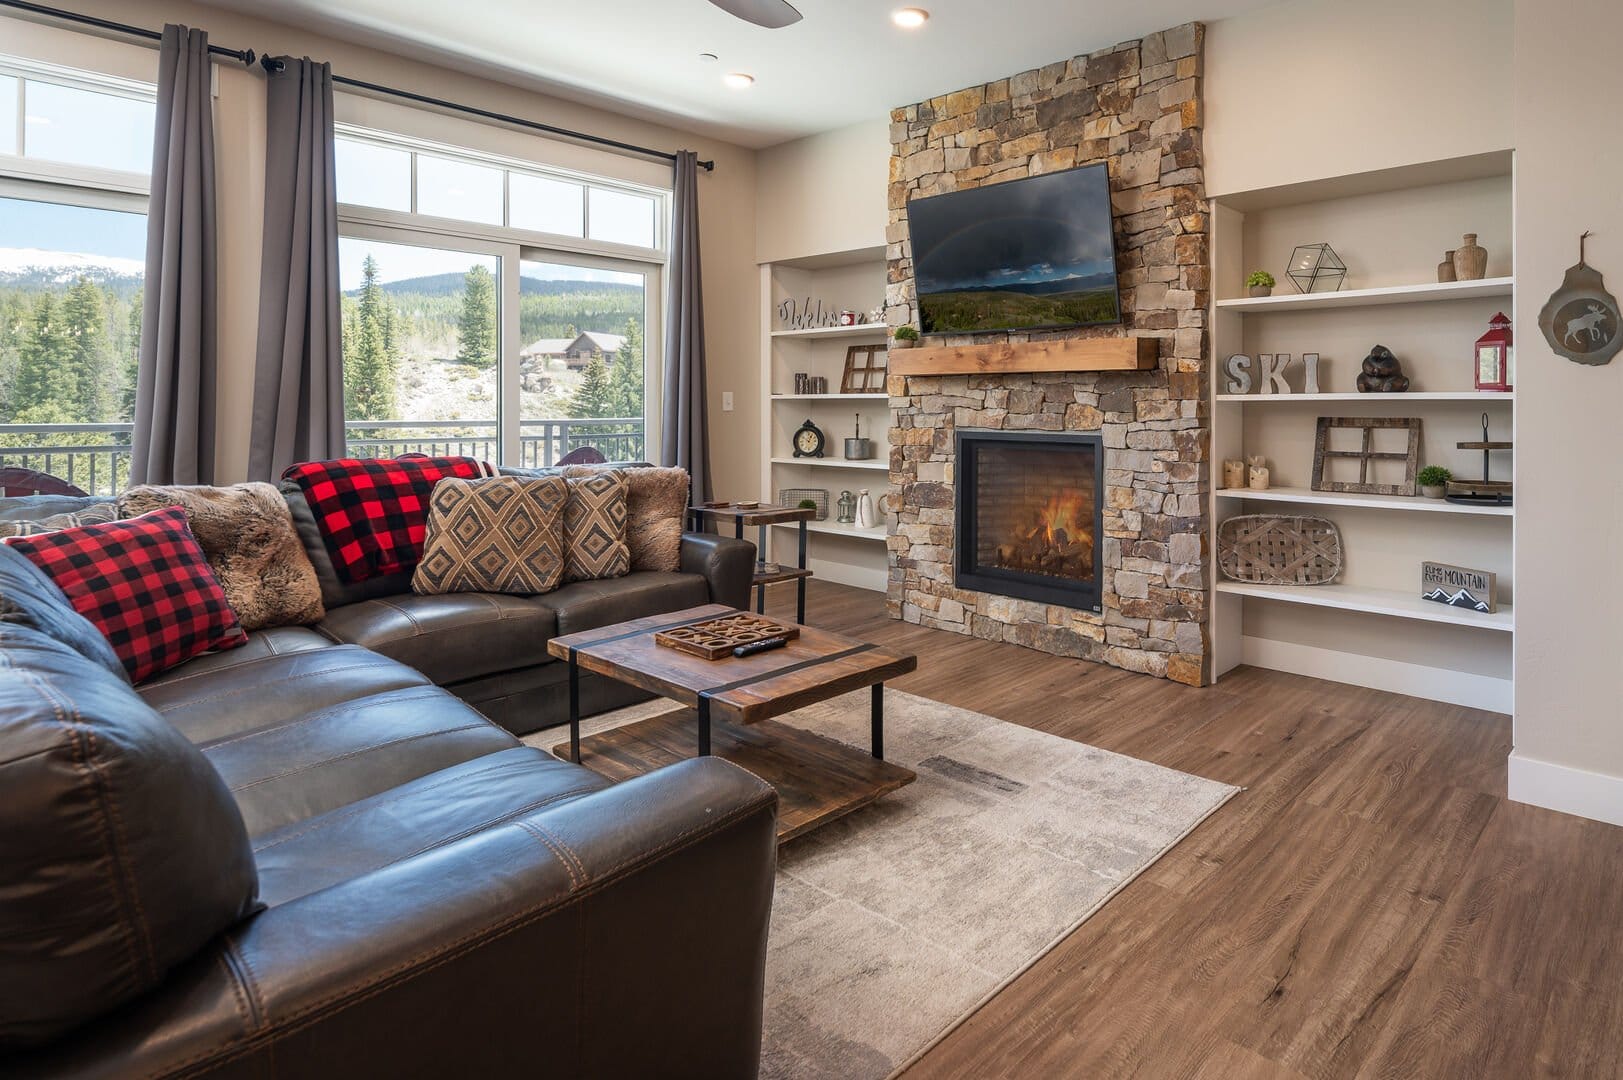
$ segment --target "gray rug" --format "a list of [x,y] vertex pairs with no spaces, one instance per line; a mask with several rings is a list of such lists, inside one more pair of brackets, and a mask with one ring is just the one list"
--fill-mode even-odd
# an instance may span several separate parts
[[[767,969],[766,1010],[762,1077],[881,1079],[903,1069],[1066,936],[1240,789],[893,690],[886,693],[886,757],[919,773],[915,784],[781,848]],[[866,749],[869,695],[861,691],[789,715],[785,721]],[[663,712],[671,705],[660,700],[587,721],[588,734]],[[555,728],[525,740],[547,749],[561,740]]]

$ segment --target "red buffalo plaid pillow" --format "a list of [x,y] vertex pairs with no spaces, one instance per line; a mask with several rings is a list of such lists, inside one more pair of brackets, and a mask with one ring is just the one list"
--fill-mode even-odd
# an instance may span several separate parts
[[96,626],[108,640],[133,681],[137,683],[207,651],[238,647],[248,640],[189,526],[185,511],[177,505],[128,520],[82,526],[38,535],[3,539],[49,575],[76,610]]
[[471,457],[419,457],[395,459],[341,459],[297,464],[286,469],[282,478],[298,483],[320,529],[337,575],[347,584],[356,584],[377,576],[412,570],[421,558],[426,531],[429,497],[436,482],[445,477],[472,479],[493,474],[489,465]]

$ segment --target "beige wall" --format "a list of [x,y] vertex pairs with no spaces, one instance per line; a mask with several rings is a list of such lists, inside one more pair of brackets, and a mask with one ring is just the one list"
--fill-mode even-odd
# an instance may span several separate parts
[[[752,150],[553,98],[522,88],[394,56],[283,25],[177,0],[76,0],[76,10],[150,27],[177,21],[206,29],[216,44],[330,60],[338,73],[664,149],[690,148],[718,163],[715,172],[701,176],[700,199],[713,470],[717,489],[754,494],[760,478],[753,458],[737,451],[759,445],[759,417],[753,408],[722,413],[719,394],[730,389],[746,402],[758,394],[758,280],[755,271],[755,154]],[[223,480],[239,480],[246,471],[249,406],[257,326],[264,139],[264,82],[260,74],[228,60],[217,65],[216,129],[219,170],[221,374],[219,473]],[[669,169],[449,116],[353,98],[339,101],[340,119],[411,128],[407,133],[646,182],[668,182]],[[63,29],[0,18],[3,48],[42,58],[148,79],[156,77],[156,52]]]
[[1615,608],[1623,591],[1623,475],[1617,471],[1619,406],[1623,401],[1623,358],[1601,367],[1585,367],[1554,355],[1536,328],[1537,313],[1577,258],[1579,233],[1592,229],[1587,261],[1606,275],[1608,289],[1623,295],[1623,205],[1617,193],[1623,153],[1606,120],[1623,100],[1623,69],[1617,64],[1616,43],[1623,31],[1623,11],[1614,0],[1519,0],[1516,13],[1516,321],[1518,339],[1516,723],[1511,773],[1511,796],[1623,824],[1623,642]]
[[1308,180],[1507,149],[1511,144],[1510,38],[1511,0],[1296,0],[1209,24],[1206,40],[1206,174],[1208,195],[1217,196]]
[[759,152],[757,160],[756,261],[766,263],[878,246],[885,242],[888,172],[891,152],[888,117],[781,144]]

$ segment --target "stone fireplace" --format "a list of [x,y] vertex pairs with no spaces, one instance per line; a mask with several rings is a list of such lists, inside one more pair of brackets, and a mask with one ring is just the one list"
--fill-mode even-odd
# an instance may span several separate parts
[[[968,374],[891,375],[889,611],[907,621],[1201,685],[1208,680],[1207,607],[1208,392],[1206,383],[1209,268],[1201,141],[1202,26],[1190,24],[893,111],[887,317],[893,325],[918,322],[906,209],[911,199],[1101,161],[1108,162],[1123,321],[1121,326],[929,339],[932,346],[1024,343],[1049,338],[1148,338],[1158,346],[1153,370],[1019,372],[991,367]],[[1021,469],[1008,456],[1028,454]]]
[[1101,585],[1096,545],[1102,536],[1103,451],[1098,435],[958,429],[954,457],[959,464],[954,528],[958,537],[955,582],[957,588],[1056,604],[1099,612]]

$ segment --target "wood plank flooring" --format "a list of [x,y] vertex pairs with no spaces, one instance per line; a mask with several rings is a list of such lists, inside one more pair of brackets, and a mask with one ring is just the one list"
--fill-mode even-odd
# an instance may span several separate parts
[[[878,594],[812,580],[807,622],[918,654],[920,668],[889,686],[1248,788],[907,1071],[906,1080],[958,1077],[1486,1078],[1623,1077],[1623,830],[1510,802],[1504,797],[1511,722],[1504,716],[1246,667],[1201,691],[1109,668],[891,621]],[[793,618],[793,589],[772,590],[767,611]]]

